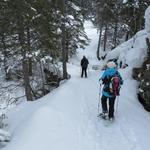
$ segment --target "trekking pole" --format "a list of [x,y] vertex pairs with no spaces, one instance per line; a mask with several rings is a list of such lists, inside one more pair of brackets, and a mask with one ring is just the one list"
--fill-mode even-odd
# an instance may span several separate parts
[[101,92],[101,87],[102,85],[100,83],[99,92],[98,105],[98,116],[100,113],[100,104]]
[[87,69],[88,71],[87,71],[89,75],[89,66]]
[[119,98],[119,96],[117,96],[116,101],[116,107],[115,114],[117,114],[118,110]]

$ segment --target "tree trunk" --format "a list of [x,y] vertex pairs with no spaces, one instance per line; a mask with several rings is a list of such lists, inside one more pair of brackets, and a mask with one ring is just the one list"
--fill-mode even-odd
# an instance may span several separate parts
[[107,39],[107,33],[108,27],[106,23],[105,27],[104,40],[104,47],[103,51],[107,50],[106,49]]
[[8,81],[11,77],[11,75],[9,71],[8,72],[7,59],[7,53],[6,51],[7,47],[6,49],[5,39],[4,35],[2,35],[1,40],[3,47],[3,51],[2,52],[4,56],[4,61],[3,59],[4,66],[5,76],[7,80],[8,78]]
[[[31,28],[27,27],[27,41],[29,54],[31,54],[31,40],[30,33],[30,29]],[[28,67],[29,71],[28,69],[29,75],[30,76],[32,76],[32,59],[30,56],[28,59]]]
[[142,27],[143,23],[143,18],[141,14],[140,13],[139,22],[139,30],[142,30],[143,26]]
[[68,59],[69,55],[69,36],[67,31],[66,36],[66,62],[68,62],[69,58]]
[[137,33],[138,29],[138,23],[136,18],[135,17],[134,26],[134,30],[133,35],[135,35]]
[[139,17],[137,20],[136,16],[136,12],[137,14],[135,7],[133,10],[134,21],[133,19],[134,22],[133,27],[134,25],[133,33],[132,37],[133,36],[137,33],[138,29],[138,24],[139,26],[138,22],[139,24]]
[[66,56],[66,44],[65,40],[66,42],[65,30],[65,26],[63,23],[62,28],[62,54],[63,68],[63,79],[67,79],[67,69]]
[[22,65],[23,75],[25,90],[25,96],[26,94],[27,101],[31,101],[33,100],[31,86],[30,87],[30,82],[28,68],[28,62],[26,57],[27,47],[25,44],[25,37],[24,30],[25,32],[23,24],[23,19],[21,15],[18,17],[18,32],[19,40],[21,48],[21,53],[23,58],[22,61]]
[[45,78],[43,72],[43,68],[41,62],[39,60],[41,74],[42,80],[42,84],[43,94],[45,95],[46,94],[45,91]]
[[129,38],[129,31],[126,32],[125,40],[126,42]]
[[66,15],[66,11],[65,8],[66,10],[65,6],[66,8],[65,4],[65,0],[63,0],[63,7],[62,12],[64,17],[62,25],[62,54],[63,68],[63,79],[67,79],[67,70],[66,55],[66,35],[65,24],[66,18],[65,20]]
[[31,89],[29,76],[28,71],[28,63],[26,59],[25,58],[22,62],[22,66],[24,79],[25,92],[27,100],[30,101],[32,101],[33,100],[32,95],[32,90]]
[[98,41],[97,54],[97,59],[100,60],[101,59],[100,56],[100,51],[101,39],[102,31],[102,27],[100,27],[99,40]]
[[116,18],[115,22],[114,35],[113,39],[114,45],[115,48],[117,45],[117,37],[118,25],[118,20]]

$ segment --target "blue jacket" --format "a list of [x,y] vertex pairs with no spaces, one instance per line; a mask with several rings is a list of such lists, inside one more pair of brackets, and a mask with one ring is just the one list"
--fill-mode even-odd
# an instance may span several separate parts
[[102,80],[104,85],[103,89],[102,94],[103,95],[109,98],[114,97],[109,91],[108,89],[109,89],[110,78],[116,74],[119,76],[120,80],[120,84],[123,84],[123,82],[122,78],[120,74],[117,70],[118,69],[112,68],[107,68],[100,79],[101,80]]

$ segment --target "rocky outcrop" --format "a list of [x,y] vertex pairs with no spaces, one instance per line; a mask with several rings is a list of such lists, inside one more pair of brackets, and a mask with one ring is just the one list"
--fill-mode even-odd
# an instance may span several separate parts
[[139,101],[143,104],[144,108],[148,111],[150,111],[150,6],[149,6],[146,11],[145,14],[145,31],[147,32],[147,36],[145,40],[146,40],[147,53],[147,57],[146,57],[144,62],[141,68],[134,68],[133,71],[133,78],[139,81],[139,86],[138,95]]
[[150,54],[149,56],[150,48],[150,44],[149,39],[146,39],[148,48],[148,53],[147,57],[148,56],[144,62],[142,67],[140,68],[134,68],[133,71],[133,78],[139,81],[140,84],[139,85],[138,95],[139,101],[143,104],[144,108],[148,111],[150,111]]

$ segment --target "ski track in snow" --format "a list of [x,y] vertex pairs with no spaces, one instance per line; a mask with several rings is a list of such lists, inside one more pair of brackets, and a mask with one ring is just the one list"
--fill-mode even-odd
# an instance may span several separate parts
[[[150,145],[148,141],[147,137],[150,137],[145,133],[149,132],[150,127],[148,126],[148,122],[150,122],[150,118],[149,113],[145,112],[142,107],[139,103],[135,101],[135,97],[131,97],[127,93],[136,89],[131,88],[127,88],[127,86],[132,80],[126,80],[122,88],[121,96],[119,98],[119,104],[117,112],[115,121],[107,126],[105,126],[103,120],[97,118],[98,105],[99,97],[99,86],[98,82],[99,76],[100,71],[93,71],[91,68],[92,64],[98,63],[97,62],[95,57],[96,53],[95,51],[91,52],[92,49],[94,49],[97,42],[96,30],[91,28],[91,26],[87,26],[87,30],[89,35],[93,40],[90,46],[88,47],[86,52],[84,51],[79,52],[77,58],[72,61],[69,65],[69,73],[71,74],[72,78],[51,93],[45,96],[45,97],[38,101],[21,105],[20,107],[13,111],[9,117],[10,119],[10,124],[13,124],[12,128],[13,136],[11,142],[2,150],[73,150],[147,150]],[[81,78],[79,73],[81,73],[79,64],[81,63],[76,60],[79,60],[85,53],[89,59],[90,63],[90,68],[88,71],[88,78]],[[136,85],[133,80],[132,84],[132,85]],[[141,134],[144,137],[140,137]],[[143,130],[143,135],[141,130]],[[15,123],[15,119],[17,120]]]

